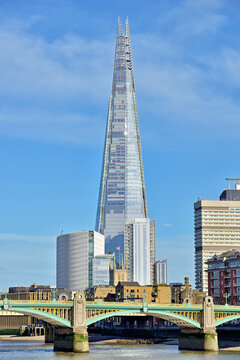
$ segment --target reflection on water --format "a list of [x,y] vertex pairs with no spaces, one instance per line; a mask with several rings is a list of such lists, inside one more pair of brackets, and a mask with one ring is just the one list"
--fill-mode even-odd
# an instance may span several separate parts
[[102,344],[90,345],[90,350],[89,354],[75,354],[57,353],[53,352],[53,348],[52,345],[33,342],[0,342],[0,360],[56,360],[65,360],[69,359],[78,360],[101,360],[120,359],[133,360],[134,358],[142,360],[185,360],[183,359],[190,360],[231,360],[232,357],[236,360],[240,357],[238,352],[234,353],[223,352],[217,353],[191,352],[181,352],[176,345],[167,345],[163,344],[153,345],[106,345]]

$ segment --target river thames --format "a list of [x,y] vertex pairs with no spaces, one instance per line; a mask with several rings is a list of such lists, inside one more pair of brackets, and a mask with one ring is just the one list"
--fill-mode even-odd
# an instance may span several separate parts
[[172,360],[170,359],[179,360],[196,360],[201,359],[212,360],[224,360],[239,359],[240,352],[221,351],[217,353],[191,352],[179,351],[177,345],[167,345],[163,344],[151,345],[117,345],[95,344],[91,344],[89,354],[70,354],[53,352],[53,346],[36,342],[5,342],[0,342],[0,359],[7,360],[49,360],[54,359],[65,360],[69,359],[92,360],[99,360],[122,359],[131,360],[135,359],[146,360]]

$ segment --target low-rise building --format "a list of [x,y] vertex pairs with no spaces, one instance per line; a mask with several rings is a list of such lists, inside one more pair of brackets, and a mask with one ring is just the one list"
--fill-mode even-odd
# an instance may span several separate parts
[[179,282],[175,283],[170,283],[171,291],[171,302],[176,304],[180,304],[184,302],[184,301],[188,301],[195,304],[199,304],[203,302],[203,299],[206,294],[196,289],[193,289],[191,285],[189,283],[189,278],[185,276],[184,280],[184,284]]
[[137,282],[132,282],[119,282],[117,286],[116,287],[116,293],[119,301],[125,301],[129,300],[134,301],[141,301],[151,302],[152,298],[152,286],[142,286]]
[[113,297],[113,301],[117,300],[116,299],[115,295],[116,293],[116,287],[112,285],[98,285],[100,286],[93,287],[85,291],[87,301],[92,301],[99,300],[106,301],[109,295],[109,294],[114,295]]
[[165,284],[159,284],[152,286],[152,302],[154,302],[164,304],[171,303],[171,287]]
[[53,297],[54,287],[41,285],[34,284],[28,287],[23,286],[9,287],[9,292],[8,290],[7,298],[13,300],[52,300]]
[[166,285],[153,285],[142,286],[137,282],[119,282],[116,288],[116,296],[119,301],[138,301],[143,302],[141,301],[160,303],[171,303],[171,290],[170,286]]
[[165,284],[159,285],[154,285],[142,286],[137,282],[118,282],[117,286],[111,285],[102,285],[95,287],[89,288],[86,292],[86,297],[88,301],[100,300],[105,301],[115,301],[124,302],[128,301],[135,302],[150,302],[166,304],[171,302],[171,287]]
[[240,252],[233,249],[225,252],[220,255],[215,255],[206,262],[207,266],[208,278],[208,291],[209,295],[213,297],[215,303],[221,305],[227,303],[234,305],[240,305]]

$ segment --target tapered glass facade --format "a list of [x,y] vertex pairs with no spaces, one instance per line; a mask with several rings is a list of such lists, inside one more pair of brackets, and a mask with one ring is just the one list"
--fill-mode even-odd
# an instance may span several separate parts
[[140,139],[134,80],[132,59],[128,19],[126,22],[126,34],[119,18],[118,23],[112,90],[110,97],[103,160],[96,221],[96,231],[105,235],[106,243],[106,253],[115,251],[116,247],[120,247],[121,254],[124,254],[124,224],[134,218],[147,218],[147,212],[146,199]]

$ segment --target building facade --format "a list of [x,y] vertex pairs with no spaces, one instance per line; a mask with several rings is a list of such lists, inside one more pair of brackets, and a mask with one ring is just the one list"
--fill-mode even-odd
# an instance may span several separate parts
[[85,230],[84,231],[66,234],[61,235],[57,237],[57,287],[69,289],[73,291],[81,290],[82,291],[92,285],[92,260],[94,256],[100,255],[104,255],[104,236],[94,231]]
[[208,294],[208,283],[207,266],[206,261],[216,254],[219,255],[224,252],[233,249],[240,251],[240,184],[237,183],[235,189],[228,189],[223,191],[219,200],[203,200],[199,199],[194,205],[195,219],[194,218],[195,226],[195,280],[196,288]]
[[157,284],[167,284],[167,259],[163,259],[165,260],[159,260],[155,262],[155,270],[154,283]]
[[185,276],[184,280],[184,284],[182,283],[170,283],[171,291],[171,302],[176,304],[180,304],[185,302],[189,302],[193,304],[202,304],[205,296],[205,293],[201,292],[197,289],[193,289],[191,285],[189,283],[189,278]]
[[225,252],[220,255],[215,255],[207,261],[208,283],[208,294],[214,298],[214,303],[222,305],[227,303],[233,305],[240,305],[240,252],[233,249],[229,251]]
[[109,105],[105,141],[102,170],[96,220],[96,231],[104,234],[106,243],[106,253],[115,252],[119,247],[124,255],[124,224],[134,218],[147,218],[147,211],[145,187],[143,169],[138,118],[135,90],[131,47],[128,20],[126,22],[126,34],[123,28],[119,18],[118,23],[112,90]]
[[171,290],[170,286],[164,285],[165,286],[153,285],[142,286],[137,282],[119,282],[116,288],[116,299],[119,301],[127,301],[144,302],[142,301],[160,303],[164,304],[171,303]]
[[154,280],[154,273],[155,251],[155,222],[148,219],[140,218],[136,218],[125,224],[124,241],[125,261],[128,267],[128,277],[129,281],[137,281],[141,285],[148,285],[153,284]]
[[[7,297],[12,300],[45,300],[50,301],[48,300],[53,300],[53,294],[56,294],[56,290],[55,288],[50,286],[40,285],[32,284],[34,285],[32,285],[28,287],[23,286],[9,287],[9,291]],[[4,298],[3,294],[0,298]]]
[[116,287],[111,285],[101,285],[97,286],[94,286],[88,289],[85,293],[87,301],[93,301],[97,300],[106,301],[108,296],[110,295],[114,295],[114,300],[112,301],[115,301]]
[[109,285],[110,283],[110,269],[113,268],[115,261],[115,255],[113,254],[109,254],[107,255],[103,255],[95,256],[92,260],[92,286],[105,285]]
[[113,267],[111,265],[110,270],[110,284],[115,286],[117,285],[119,281],[128,281],[128,271],[127,262],[126,262],[124,267],[123,260],[121,267],[116,265],[116,261],[115,260]]

